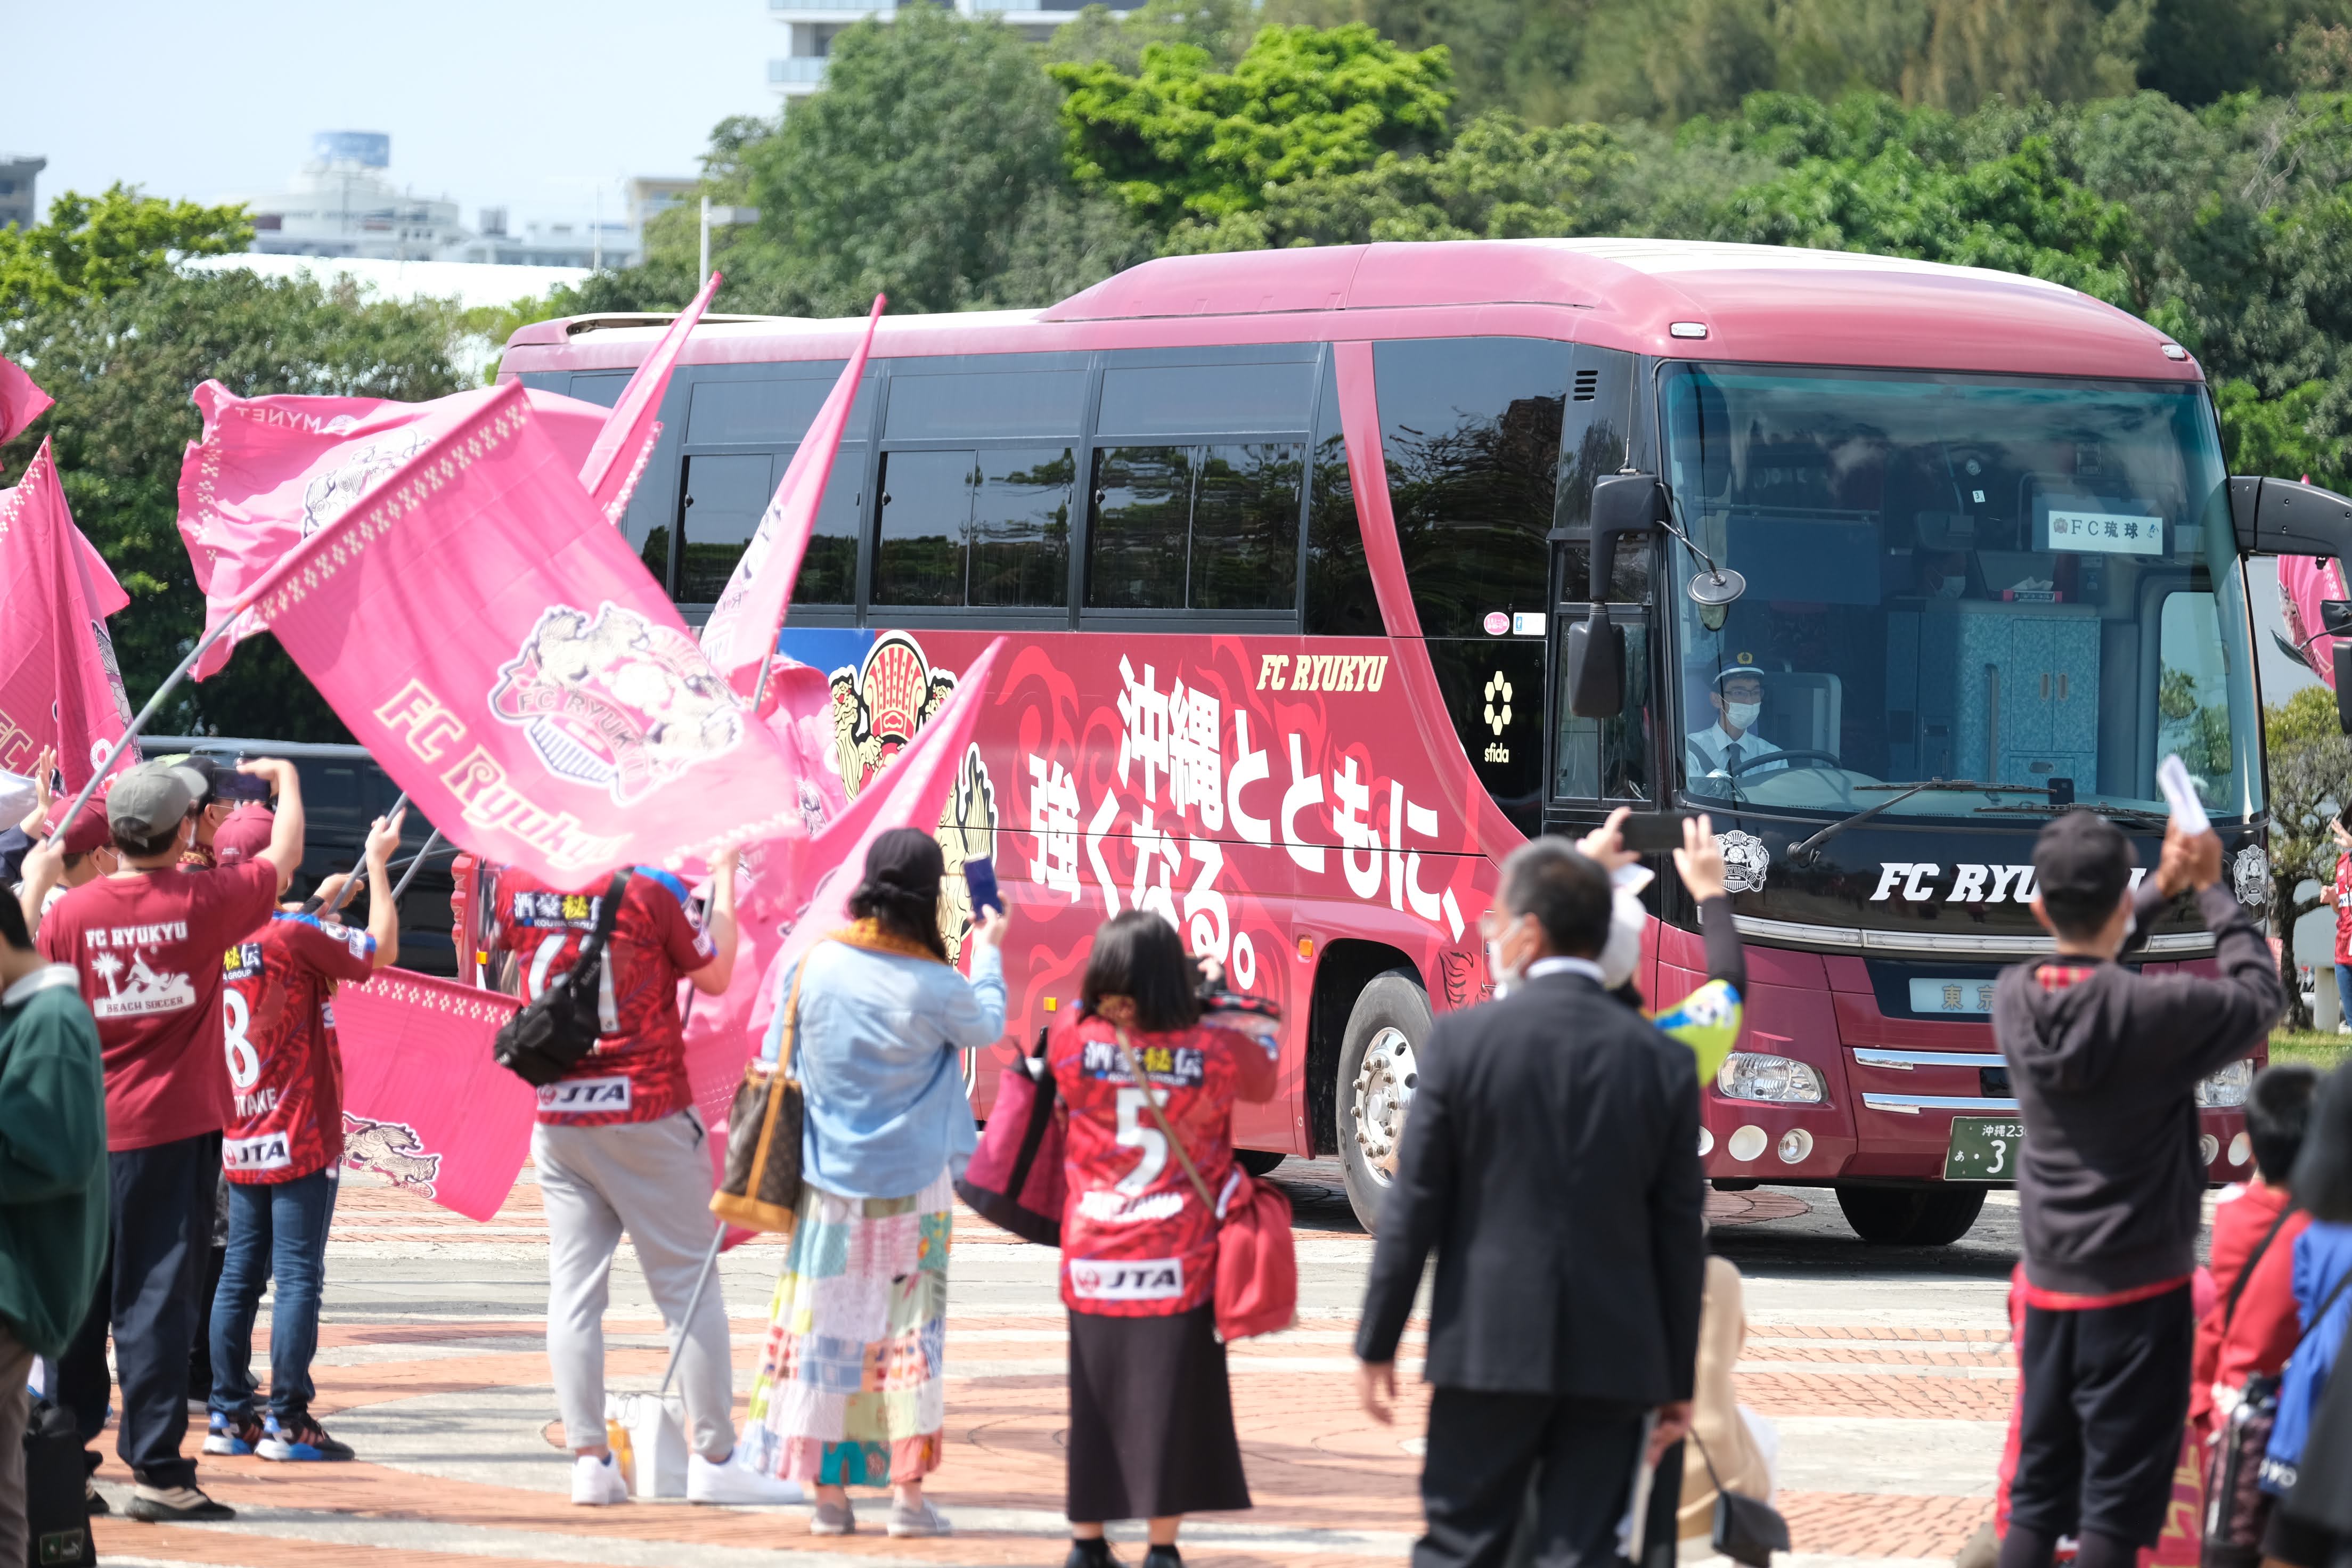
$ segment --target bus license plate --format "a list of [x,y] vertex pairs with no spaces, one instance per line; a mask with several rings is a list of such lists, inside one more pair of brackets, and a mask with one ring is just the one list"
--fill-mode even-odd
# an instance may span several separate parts
[[2024,1133],[2021,1121],[2009,1118],[1957,1117],[1953,1120],[1944,1173],[1947,1182],[2014,1181]]

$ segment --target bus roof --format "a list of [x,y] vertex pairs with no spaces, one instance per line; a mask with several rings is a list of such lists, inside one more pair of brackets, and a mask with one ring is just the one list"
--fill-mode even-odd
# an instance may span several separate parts
[[[2195,360],[2152,326],[2070,287],[2010,273],[1856,253],[1662,239],[1538,239],[1381,244],[1167,258],[1140,264],[1045,310],[887,316],[875,336],[880,357],[1464,335],[1522,335],[1564,339],[1658,356],[1716,361],[2184,380],[2200,378]],[[688,363],[844,358],[864,321],[780,318],[714,320],[697,331],[684,355]],[[501,373],[629,366],[640,360],[660,328],[589,316],[530,324],[513,334]]]

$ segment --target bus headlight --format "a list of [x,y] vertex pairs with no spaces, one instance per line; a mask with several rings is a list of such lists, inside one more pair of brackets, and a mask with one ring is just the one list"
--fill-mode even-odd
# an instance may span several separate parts
[[2231,1108],[2242,1106],[2248,1099],[2252,1074],[2251,1061],[2242,1059],[2228,1065],[2200,1080],[2196,1087],[2196,1104],[2201,1108]]
[[1822,1076],[1808,1064],[1782,1057],[1736,1051],[1726,1059],[1716,1077],[1718,1093],[1730,1100],[1786,1103],[1820,1103],[1826,1098]]

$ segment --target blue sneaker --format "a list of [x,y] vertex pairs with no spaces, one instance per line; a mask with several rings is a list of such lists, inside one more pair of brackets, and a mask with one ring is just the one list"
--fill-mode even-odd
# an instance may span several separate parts
[[268,1419],[267,1432],[255,1450],[265,1460],[309,1462],[350,1460],[355,1457],[353,1448],[332,1438],[308,1415],[297,1417],[289,1425],[281,1425],[274,1415]]
[[233,1416],[219,1411],[211,1411],[203,1449],[205,1454],[237,1457],[254,1455],[265,1437],[263,1422],[256,1415]]

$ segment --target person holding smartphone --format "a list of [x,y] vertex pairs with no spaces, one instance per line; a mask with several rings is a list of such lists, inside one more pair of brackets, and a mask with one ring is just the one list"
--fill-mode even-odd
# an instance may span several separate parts
[[945,858],[931,834],[901,827],[877,836],[846,909],[854,922],[817,942],[783,978],[762,1054],[798,1079],[804,1091],[803,1186],[739,1447],[739,1461],[761,1475],[803,1483],[816,1493],[812,1534],[845,1535],[857,1528],[846,1487],[889,1487],[894,1496],[887,1528],[892,1537],[944,1536],[950,1526],[923,1495],[925,1478],[941,1463],[944,1429],[943,1347],[953,1185],[977,1145],[973,1114],[963,1087],[962,1053],[993,1045],[1005,1032],[1004,913],[985,904],[986,884],[975,881],[970,979],[954,969],[939,925]]

